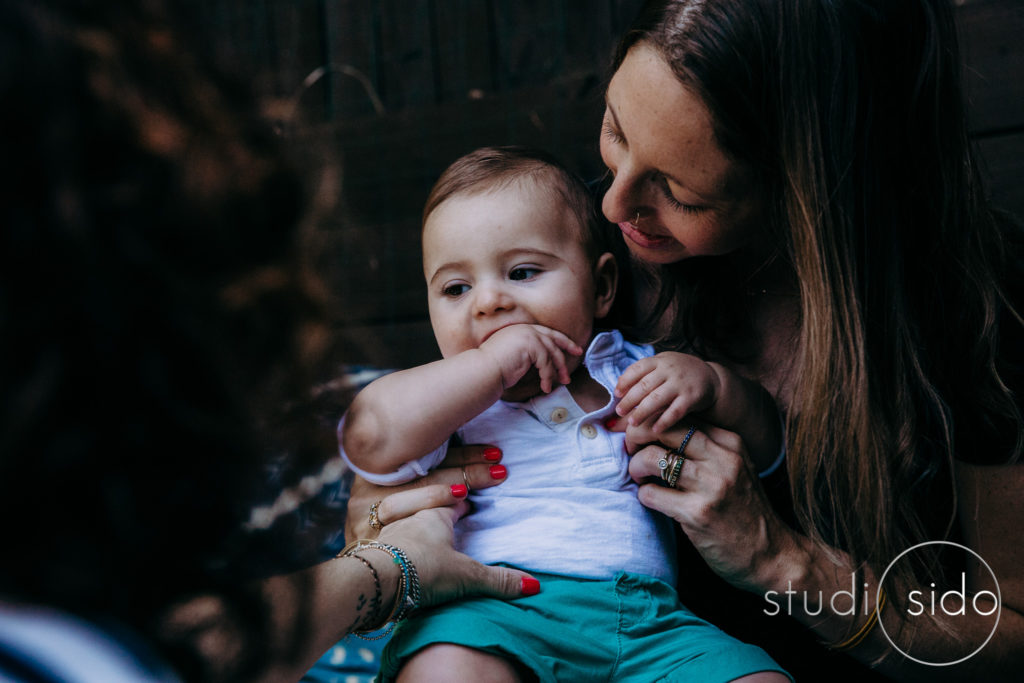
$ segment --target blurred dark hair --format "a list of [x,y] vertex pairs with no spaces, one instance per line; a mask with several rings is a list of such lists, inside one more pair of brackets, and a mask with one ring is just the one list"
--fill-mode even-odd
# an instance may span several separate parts
[[214,676],[187,641],[161,631],[166,609],[196,594],[214,594],[247,630],[242,656],[215,675],[244,680],[253,669],[266,625],[261,601],[238,580],[245,539],[239,531],[262,484],[266,455],[314,458],[315,447],[288,443],[297,433],[290,420],[285,431],[279,410],[308,387],[322,334],[317,289],[297,259],[306,190],[260,119],[252,95],[220,72],[188,38],[196,33],[169,3],[25,2],[0,3],[0,119],[3,129],[0,241],[0,548],[0,597],[44,604],[133,627],[161,644],[165,654],[190,681]]

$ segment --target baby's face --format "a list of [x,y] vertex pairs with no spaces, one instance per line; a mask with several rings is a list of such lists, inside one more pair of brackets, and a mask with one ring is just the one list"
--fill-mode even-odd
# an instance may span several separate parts
[[[528,181],[491,191],[453,196],[442,203],[428,216],[423,233],[423,257],[431,322],[441,353],[446,357],[477,347],[499,328],[518,323],[538,324],[559,330],[585,349],[589,342],[595,316],[604,315],[597,300],[594,272],[579,238],[580,229],[570,209]],[[579,365],[579,357],[569,357],[570,371]]]

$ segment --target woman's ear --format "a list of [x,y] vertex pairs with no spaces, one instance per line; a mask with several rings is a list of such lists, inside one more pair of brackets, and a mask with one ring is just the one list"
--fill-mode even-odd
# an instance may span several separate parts
[[618,283],[618,269],[616,261],[612,253],[606,252],[598,257],[594,267],[595,295],[595,319],[600,319],[609,314],[614,300]]

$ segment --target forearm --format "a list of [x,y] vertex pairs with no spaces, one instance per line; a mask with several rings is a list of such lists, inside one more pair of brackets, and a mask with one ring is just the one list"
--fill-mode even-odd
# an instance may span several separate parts
[[[996,608],[983,592],[976,601],[968,585],[964,614],[945,614],[941,599],[946,589],[932,589],[926,581],[917,599],[926,612],[920,615],[921,607],[904,596],[890,595],[893,583],[886,577],[886,600],[880,612],[881,621],[866,629],[875,609],[880,576],[873,572],[853,571],[846,553],[815,547],[807,537],[795,536],[784,552],[774,558],[760,575],[761,592],[765,597],[765,610],[768,615],[788,614],[810,628],[823,643],[842,643],[865,628],[867,634],[854,647],[842,648],[851,656],[898,681],[961,681],[973,676],[986,681],[1017,681],[1024,666],[1024,615],[1004,602],[997,628],[993,635],[994,618],[985,615]],[[937,595],[938,607],[931,610],[931,590]],[[949,600],[946,605],[959,607],[959,601]],[[933,610],[938,621],[929,618]],[[961,660],[954,665],[936,666]]]
[[500,371],[488,357],[477,350],[470,350],[447,359],[387,375],[370,384],[357,395],[346,416],[342,441],[346,454],[356,466],[368,472],[387,473],[441,445],[461,426],[493,404],[501,396],[502,386]]
[[[268,644],[272,654],[269,666],[259,679],[260,683],[298,681],[327,650],[355,628],[368,626],[367,620],[381,619],[390,613],[398,588],[399,568],[385,553],[365,551],[364,555],[376,573],[377,577],[358,559],[349,557],[331,560],[299,573],[268,579],[262,584],[264,596],[271,611],[270,636],[278,639]],[[379,582],[380,608],[374,609]],[[291,639],[298,633],[297,643]]]

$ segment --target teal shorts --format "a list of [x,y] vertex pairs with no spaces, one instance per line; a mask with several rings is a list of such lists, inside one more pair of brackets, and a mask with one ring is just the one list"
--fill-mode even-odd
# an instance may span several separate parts
[[652,577],[621,572],[612,580],[589,580],[531,572],[542,582],[540,594],[509,601],[487,598],[473,598],[422,611],[399,625],[383,654],[380,681],[393,681],[404,660],[419,650],[435,643],[454,643],[517,661],[535,673],[540,681],[605,681],[647,683],[654,681],[700,681],[704,683],[726,682],[751,673],[773,670],[789,676],[763,649],[739,641],[682,607],[672,586]]

